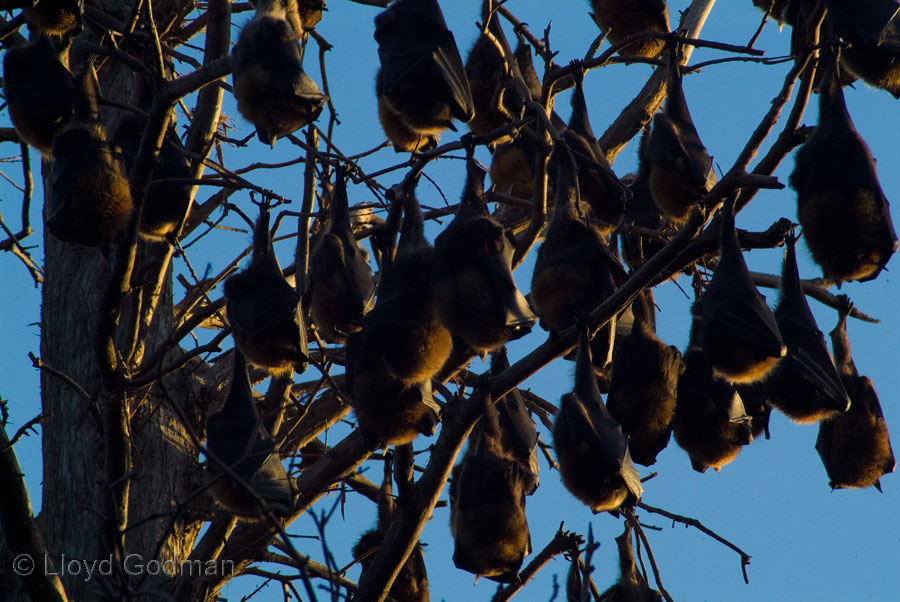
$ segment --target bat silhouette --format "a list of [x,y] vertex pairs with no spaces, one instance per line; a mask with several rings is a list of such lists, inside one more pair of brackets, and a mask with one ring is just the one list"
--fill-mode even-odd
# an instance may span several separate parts
[[679,378],[673,432],[676,441],[689,455],[693,469],[701,473],[711,466],[717,471],[735,459],[742,447],[752,442],[751,419],[746,413],[741,398],[733,388],[723,381],[715,378],[703,351],[692,346],[684,354],[685,370]]
[[269,207],[261,204],[260,214],[255,227],[253,241],[253,252],[250,264],[246,269],[228,278],[224,286],[227,313],[236,345],[250,361],[272,373],[282,373],[293,368],[300,372],[305,371],[308,359],[306,327],[298,293],[285,279],[273,250],[269,225]]
[[470,155],[467,161],[467,180],[459,208],[453,220],[435,240],[435,261],[433,275],[434,298],[439,318],[452,334],[479,352],[487,352],[528,333],[536,319],[514,281],[511,269],[512,247],[502,227],[488,215],[483,191],[484,173]]
[[574,391],[562,396],[560,409],[553,427],[553,439],[563,483],[572,495],[587,505],[593,512],[612,511],[635,504],[643,493],[639,475],[632,462],[628,448],[628,441],[620,426],[611,416],[603,403],[593,371],[588,333],[586,328],[580,341],[575,370]]
[[667,446],[670,437],[675,411],[678,378],[684,369],[678,349],[664,344],[656,335],[651,319],[655,311],[652,292],[648,288],[631,304],[634,317],[631,333],[617,340],[619,344],[614,354],[607,406],[612,417],[618,422],[629,439],[629,450],[634,461],[645,466],[655,463],[657,454]]
[[108,141],[107,132],[99,120],[97,83],[90,69],[76,80],[73,122],[68,129],[54,137],[52,149],[52,190],[46,212],[46,222],[51,233],[62,241],[78,243],[87,246],[103,246],[111,244],[132,216],[133,201],[129,184],[120,161],[115,157]]
[[[17,132],[22,139],[47,156],[51,153],[53,138],[68,126],[73,116],[75,95],[73,77],[60,60],[59,52],[50,38],[44,35],[37,35],[28,45],[6,49],[3,61],[4,88],[10,119]],[[68,47],[62,47],[61,51],[66,52]]]
[[806,423],[818,421],[833,417],[847,410],[850,402],[826,345],[823,334],[818,328],[801,287],[796,259],[795,238],[790,235],[786,241],[786,249],[781,281],[781,297],[774,313],[778,326],[788,350],[768,394],[768,402],[797,422]]
[[712,160],[701,140],[689,112],[682,85],[682,78],[674,45],[668,52],[668,91],[663,110],[654,116],[650,133],[646,140],[644,157],[647,164],[650,190],[654,200],[667,217],[674,222],[684,222],[690,215],[694,207],[712,187],[717,179],[712,164]]
[[797,191],[798,219],[803,228],[802,233],[815,261],[822,269],[824,275],[838,283],[852,280],[867,281],[876,278],[897,248],[898,240],[891,220],[889,204],[883,193],[875,171],[875,162],[867,146],[855,129],[846,108],[837,70],[837,54],[826,49],[821,60],[825,65],[826,72],[819,93],[819,126],[796,154],[796,166],[790,177],[790,185]]
[[374,285],[366,254],[356,241],[350,222],[346,184],[346,171],[338,167],[329,210],[330,223],[327,231],[317,240],[310,257],[310,314],[320,333],[327,340],[333,342],[343,342],[348,334],[359,331],[363,326],[363,318],[374,302]]
[[762,380],[775,369],[786,350],[773,314],[754,285],[740,249],[734,222],[734,198],[725,203],[721,216],[722,242],[718,266],[705,291],[692,308],[694,319],[691,336],[692,345],[698,345],[704,352],[715,374],[733,383],[747,383]]
[[400,192],[400,198],[395,201],[404,207],[404,214],[396,256],[382,271],[376,304],[366,318],[366,328],[379,340],[384,351],[382,359],[388,372],[405,383],[410,384],[429,379],[438,372],[450,354],[452,343],[451,335],[438,318],[431,285],[431,279],[434,261],[434,249],[425,238],[422,212],[413,190]]
[[327,98],[302,68],[303,53],[297,39],[297,34],[286,19],[286,7],[278,0],[258,0],[255,17],[245,25],[232,52],[234,93],[239,112],[256,127],[259,140],[274,147],[276,140],[316,120],[324,107]]
[[282,464],[274,442],[263,424],[255,406],[245,358],[239,350],[235,349],[232,383],[226,400],[221,410],[208,418],[206,425],[208,451],[230,469],[230,473],[222,471],[217,462],[209,461],[206,467],[215,478],[211,489],[218,502],[230,512],[245,516],[260,516],[267,510],[278,516],[286,516],[290,513],[293,497],[292,482]]
[[376,78],[379,118],[387,136],[397,152],[426,150],[435,146],[442,131],[448,128],[455,130],[452,119],[469,122],[474,116],[474,105],[463,65],[452,33],[448,30],[437,0],[397,0],[375,18],[375,35],[381,67]]
[[860,376],[851,356],[851,348],[846,329],[846,320],[852,306],[846,298],[839,312],[839,320],[831,335],[835,358],[843,384],[851,399],[850,410],[820,423],[816,448],[827,471],[832,489],[876,487],[881,492],[880,477],[894,470],[896,463],[890,442],[888,430],[874,385],[868,377]]

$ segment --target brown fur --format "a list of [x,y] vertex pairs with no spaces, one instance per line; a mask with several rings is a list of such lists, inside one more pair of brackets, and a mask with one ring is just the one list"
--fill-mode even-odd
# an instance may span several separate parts
[[611,414],[621,425],[624,433],[629,436],[629,450],[634,461],[645,466],[655,463],[657,454],[668,444],[675,412],[678,378],[684,369],[678,349],[664,344],[649,328],[635,326],[627,337],[623,338],[614,356],[609,394],[607,398],[607,406]]
[[[589,0],[594,13],[594,18],[600,28],[606,32],[611,42],[616,43],[635,33],[647,30],[668,33],[670,29],[665,0],[631,0],[627,2],[620,0]],[[656,57],[666,44],[663,40],[649,38],[632,43],[620,50],[620,54],[648,57]]]
[[359,425],[370,448],[385,447],[410,443],[420,434],[433,435],[438,420],[430,390],[430,381],[409,386],[392,376],[384,369],[381,359],[382,350],[378,341],[364,331],[348,336],[347,343],[348,380],[352,403]]
[[20,137],[46,155],[51,154],[53,138],[67,127],[73,116],[74,88],[71,74],[60,61],[50,40],[38,38],[25,46],[7,49],[3,60],[4,90],[8,104],[9,117]]
[[[75,242],[88,246],[99,246],[111,243],[128,221],[133,211],[133,202],[129,185],[120,162],[114,159],[107,145],[105,130],[98,124],[90,126],[74,126],[56,138],[54,145],[54,158],[58,161],[81,161],[81,166],[86,168],[77,171],[68,191],[57,191],[69,195],[62,212],[54,222],[52,229],[55,235],[67,242]],[[86,147],[68,148],[67,137],[86,132],[89,140]],[[61,157],[62,148],[67,148]],[[80,129],[82,133],[78,134],[76,128]]]
[[493,155],[490,174],[493,187],[496,191],[525,199],[532,199],[534,190],[534,163],[533,152],[528,153],[523,146],[531,144],[520,138],[515,141],[498,147]]
[[[709,466],[717,470],[735,459],[743,446],[752,441],[749,420],[730,420],[726,408],[731,404],[735,391],[722,382],[714,380],[700,350],[692,347],[685,356],[686,371],[679,377],[676,408],[673,426],[675,440],[689,455],[695,469],[702,472]],[[743,414],[743,405],[738,408]]]
[[437,318],[436,312],[432,309],[428,319],[415,325],[411,328],[398,328],[381,335],[391,343],[386,346],[383,356],[383,360],[388,370],[398,378],[407,383],[415,383],[431,377],[439,371],[449,356],[452,348],[452,338],[449,332]]
[[511,452],[502,446],[497,419],[497,409],[491,404],[473,434],[462,462],[454,468],[451,486],[451,502],[450,525],[455,544],[453,559],[458,568],[502,582],[514,581],[525,556],[532,550],[525,512],[525,496],[527,491],[533,490],[532,477],[519,462],[509,457]]
[[24,7],[23,12],[29,25],[46,34],[62,35],[79,27],[81,22],[78,6],[76,0],[39,0],[34,7]]
[[440,139],[440,132],[428,133],[416,130],[407,123],[386,97],[378,96],[378,116],[387,137],[396,152],[422,152],[436,147]]

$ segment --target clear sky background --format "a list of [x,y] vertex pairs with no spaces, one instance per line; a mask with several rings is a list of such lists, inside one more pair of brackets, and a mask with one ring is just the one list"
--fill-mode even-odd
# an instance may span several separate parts
[[[660,473],[645,485],[644,502],[698,519],[752,555],[749,586],[742,583],[739,556],[699,532],[641,512],[642,522],[662,529],[648,532],[666,589],[679,601],[821,600],[897,600],[895,581],[900,564],[900,484],[893,474],[882,479],[884,494],[873,489],[830,492],[827,475],[814,448],[817,427],[794,425],[775,411],[770,424],[771,440],[758,439],[720,472],[696,473],[674,439],[652,468],[641,468],[641,474]],[[372,21],[378,10],[341,0],[332,0],[318,30],[335,47],[326,57],[332,97],[341,120],[334,141],[347,156],[375,147],[384,137],[376,117],[374,82],[377,60]],[[711,66],[684,79],[687,100],[702,140],[723,170],[728,169],[780,89],[790,64],[729,63]],[[40,411],[39,379],[26,354],[39,351],[40,296],[22,265],[9,254],[0,260],[0,281],[5,287],[0,322],[0,395],[10,403],[10,433]],[[900,339],[899,287],[891,270],[873,282],[843,286],[860,309],[883,320],[878,326],[851,320],[849,330],[857,368],[874,380],[889,426],[899,428],[900,363],[890,346]],[[567,528],[586,534],[589,524],[602,545],[595,555],[595,579],[602,591],[619,574],[614,537],[622,532],[622,522],[606,514],[595,516],[569,495],[541,458],[541,487],[528,501],[527,511],[534,548],[541,550],[564,520]],[[845,90],[850,115],[878,161],[880,179],[888,199],[900,199],[896,133],[900,130],[898,103],[889,93],[860,84]],[[599,31],[588,15],[588,2],[580,0],[510,0],[508,7],[538,33],[552,21],[550,37],[559,65],[581,56]],[[423,533],[433,600],[489,600],[496,585],[486,579],[472,586],[473,576],[453,568],[448,508],[440,508]],[[588,105],[595,132],[599,134],[639,90],[653,69],[645,64],[597,69],[585,76]],[[741,45],[750,39],[762,16],[748,0],[728,0],[717,3],[700,37]],[[340,566],[349,564],[352,543],[375,519],[374,505],[353,495],[327,526],[327,541]],[[683,349],[687,340],[690,299],[673,283],[656,287],[659,336]],[[781,217],[796,219],[796,194],[787,190],[761,193],[738,218],[738,227],[760,231]],[[216,244],[196,247],[189,255],[196,269],[218,272],[235,253],[249,244],[249,233],[210,237]],[[475,38],[480,0],[444,0],[441,4],[464,58]],[[560,359],[524,385],[554,403],[571,388],[571,364]],[[442,159],[424,170],[452,204],[458,200],[464,178],[463,162]],[[274,151],[254,140],[227,158],[231,168],[259,161],[275,163],[300,153],[283,140]],[[37,510],[40,504],[41,469],[39,437],[33,435],[16,445]],[[558,557],[517,598],[543,601],[551,599],[554,575],[563,587],[568,564]],[[301,198],[299,167],[290,167],[255,176],[254,181],[294,200]],[[787,54],[790,31],[770,22],[756,45],[771,57]],[[13,229],[17,226],[20,193],[0,181],[0,212]],[[746,253],[750,269],[779,273],[782,249]],[[360,162],[369,174],[406,159],[387,148]],[[637,140],[625,149],[613,166],[620,177],[636,169]],[[509,348],[513,362],[546,338],[539,328]],[[417,192],[424,207],[439,207],[445,202],[434,186],[423,180]],[[821,329],[827,333],[835,325],[836,311],[810,301]],[[230,100],[225,109],[240,138],[253,132]],[[307,536],[316,532],[309,517],[301,517],[288,531]],[[801,278],[821,275],[801,246]],[[234,601],[246,592],[247,579],[240,579],[221,593]],[[526,262],[516,274],[522,290],[528,292],[533,262]],[[298,549],[321,560],[319,543],[299,538]],[[690,64],[723,56],[721,52],[697,49]],[[351,191],[351,204],[376,200],[362,187]],[[306,64],[311,76],[320,83],[314,43]],[[5,175],[21,183],[19,163],[0,164]],[[791,155],[776,174],[785,185],[794,162]],[[687,1],[670,3],[670,18],[675,25]],[[40,234],[26,240],[36,258],[42,258]],[[256,599],[281,600],[281,592],[273,584]],[[288,245],[277,247],[283,264],[290,263],[293,250]],[[561,115],[569,116],[567,93],[556,101]],[[232,40],[251,14],[236,15]],[[232,198],[253,214],[247,194],[239,193]],[[400,170],[379,180],[388,186],[403,178]],[[0,158],[18,154],[15,145],[0,146]],[[815,124],[815,98],[802,121]],[[32,224],[40,224],[40,200],[32,208]],[[380,464],[370,465],[370,478],[380,481]],[[776,291],[761,290],[774,306]],[[334,504],[334,495],[318,506],[319,511]],[[415,447],[425,448],[431,441],[420,437]],[[355,567],[347,577],[359,577]]]

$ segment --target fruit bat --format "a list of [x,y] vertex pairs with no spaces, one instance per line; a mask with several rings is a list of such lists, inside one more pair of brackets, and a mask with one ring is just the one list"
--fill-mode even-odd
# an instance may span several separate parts
[[52,148],[52,188],[46,213],[47,226],[52,234],[64,242],[73,242],[88,246],[103,246],[111,243],[130,219],[133,211],[133,202],[128,181],[121,163],[114,155],[108,141],[107,133],[99,119],[97,82],[90,70],[76,80],[73,122],[67,130],[54,137]]
[[[531,495],[536,489],[539,483],[539,468],[537,458],[537,450],[538,436],[536,425],[528,410],[521,393],[517,388],[495,403],[499,416],[499,441],[501,446],[509,455],[513,459],[519,462],[529,474],[528,479],[533,485],[533,489],[524,491],[526,495]],[[491,377],[496,376],[508,368],[509,364],[505,347],[502,347],[491,354]]]
[[[647,134],[641,136],[638,172],[629,187],[631,194],[631,198],[626,205],[623,223],[631,226],[653,230],[663,230],[670,225],[654,201],[649,186],[649,165],[645,157]],[[622,255],[627,265],[633,269],[637,269],[663,247],[665,243],[646,235],[620,230],[622,245]]]
[[488,215],[483,191],[484,173],[470,155],[467,160],[467,180],[459,208],[453,220],[435,240],[435,259],[433,275],[434,298],[439,318],[451,333],[479,352],[486,352],[497,348],[510,340],[520,338],[530,331],[536,319],[513,279],[511,268],[513,248],[502,227]]
[[319,237],[310,256],[310,314],[320,333],[329,342],[343,342],[348,334],[362,329],[364,315],[374,304],[374,286],[371,269],[367,262],[367,256],[356,240],[350,222],[346,184],[346,171],[338,167],[329,210],[329,229]]
[[83,0],[39,0],[32,5],[22,8],[25,18],[31,29],[35,29],[45,34],[61,36],[70,32],[75,35],[81,32],[83,27],[82,16]]
[[[593,10],[592,17],[602,31],[606,32],[611,43],[615,44],[636,33],[649,30],[667,34],[670,29],[667,8],[665,0],[589,0]],[[656,57],[662,50],[666,41],[661,39],[645,38],[634,42],[623,48],[618,53],[624,56]]]
[[875,171],[875,162],[867,146],[855,129],[847,111],[837,72],[837,56],[823,49],[823,59],[826,71],[819,94],[819,124],[815,131],[797,152],[795,169],[790,177],[790,185],[797,191],[798,219],[803,228],[802,233],[816,263],[822,268],[824,275],[838,283],[852,280],[867,281],[876,278],[897,248],[898,240],[891,220],[889,204],[883,193]]
[[701,348],[716,375],[733,383],[747,383],[762,380],[776,368],[786,349],[773,314],[754,285],[742,255],[734,222],[734,199],[725,203],[721,216],[722,243],[718,266],[705,291],[692,307],[693,319],[691,343]]
[[513,458],[511,452],[502,443],[498,410],[488,398],[484,413],[470,439],[470,443],[462,460],[453,470],[450,492],[450,524],[455,543],[453,561],[457,568],[503,583],[515,582],[524,557],[531,552],[531,543],[525,513],[525,496],[536,487],[534,476],[526,466]]
[[709,466],[717,470],[735,459],[742,447],[752,442],[751,419],[746,413],[740,397],[732,387],[714,376],[703,351],[696,347],[691,347],[684,354],[685,371],[679,377],[673,431],[676,442],[688,453],[693,469],[703,473]]
[[3,62],[4,89],[10,118],[20,138],[48,156],[51,152],[53,138],[67,127],[73,116],[74,104],[74,83],[72,75],[60,60],[58,52],[50,38],[44,35],[38,35],[28,45],[7,49]]
[[384,352],[382,359],[388,372],[405,383],[410,385],[430,378],[438,372],[450,354],[452,343],[451,335],[438,318],[432,293],[431,278],[434,260],[434,249],[425,239],[422,213],[413,190],[400,192],[399,202],[405,209],[396,256],[382,271],[376,304],[366,318],[366,329],[381,341]]
[[[391,474],[391,455],[386,455],[384,476],[378,499],[378,518],[376,528],[365,532],[353,547],[352,552],[354,559],[360,562],[363,574],[370,569],[374,559],[395,516],[395,503],[392,495]],[[417,542],[393,583],[388,593],[388,597],[397,602],[429,602],[430,598],[423,547]]]
[[632,462],[628,448],[628,441],[620,426],[611,416],[603,403],[593,372],[587,328],[581,338],[576,362],[574,391],[562,396],[560,408],[553,429],[553,442],[563,483],[572,495],[587,505],[593,512],[614,511],[624,506],[631,506],[639,500],[642,493],[640,477]]
[[[469,129],[477,135],[485,135],[509,123],[513,117],[521,115],[526,103],[530,98],[530,92],[519,70],[519,65],[506,37],[497,15],[488,13],[491,0],[484,0],[482,7],[482,24],[489,18],[488,31],[493,38],[481,33],[468,54],[465,64],[465,70],[473,101],[474,116],[468,123]],[[491,147],[501,144],[509,140],[509,136],[493,140]],[[502,56],[496,45],[502,49]]]
[[896,464],[881,406],[872,382],[868,377],[860,376],[852,359],[850,343],[846,330],[846,322],[851,306],[848,300],[840,310],[839,320],[831,335],[833,350],[843,384],[850,396],[851,404],[847,412],[821,422],[816,447],[828,474],[831,488],[864,488],[873,485],[881,491],[880,477],[893,471]]
[[[143,206],[139,228],[141,235],[150,240],[164,240],[176,230],[185,216],[190,200],[189,186],[184,184],[159,182],[168,179],[192,179],[192,173],[188,159],[181,151],[182,147],[173,128],[166,134],[155,165],[152,172],[150,187]],[[139,151],[145,120],[137,115],[128,115],[120,121],[113,138],[114,144],[126,170],[130,172]]]
[[[539,249],[532,280],[531,297],[542,328],[549,330],[565,329],[574,323],[574,312],[589,311],[615,292],[617,284],[612,271],[621,267],[611,253],[598,226],[583,215],[575,186],[576,182],[570,161],[563,152],[556,155],[558,199],[543,243]],[[617,323],[613,317],[594,337],[593,349],[601,366],[606,364],[610,358]]]
[[576,84],[571,104],[572,112],[568,126],[563,135],[564,140],[575,157],[578,173],[578,182],[582,200],[587,202],[596,218],[600,221],[599,228],[604,236],[609,235],[621,222],[630,193],[614,174],[605,154],[597,142],[590,123],[583,91],[583,71],[576,72]]
[[472,96],[459,53],[452,33],[448,30],[437,0],[397,0],[375,18],[375,37],[381,66],[376,77],[376,89],[379,118],[387,136],[397,152],[426,150],[435,146],[442,131],[448,128],[455,130],[452,119],[469,122],[475,114]]
[[677,348],[665,345],[657,336],[651,322],[652,315],[655,311],[652,292],[647,288],[632,304],[634,319],[631,332],[620,340],[613,359],[612,372],[607,404],[610,414],[622,427],[623,432],[629,437],[629,450],[634,461],[645,466],[655,463],[657,454],[667,446],[671,432],[675,409],[678,379],[684,368]]
[[809,423],[827,419],[845,411],[850,402],[826,345],[823,334],[818,328],[801,287],[797,265],[795,247],[796,239],[790,235],[786,242],[786,250],[781,282],[781,296],[774,313],[778,326],[788,350],[768,394],[768,402],[798,423]]
[[536,153],[533,145],[526,138],[519,136],[512,141],[498,146],[493,153],[490,169],[491,181],[494,189],[502,193],[525,199],[532,199],[534,194],[534,169],[536,158]]
[[826,0],[827,18],[836,34],[849,43],[849,47],[841,51],[840,62],[842,66],[861,79],[873,86],[887,90],[896,98],[900,98],[900,48],[897,37],[900,24],[900,5],[894,0],[870,0],[864,3],[845,0]]
[[274,252],[269,227],[269,208],[261,205],[259,217],[254,230],[252,259],[247,269],[228,278],[224,285],[224,293],[227,304],[227,315],[236,345],[251,362],[273,373],[282,373],[294,368],[299,372],[305,371],[308,359],[307,339],[305,321],[297,292],[285,279]]
[[239,112],[257,128],[257,134],[261,142],[274,146],[276,140],[300,128],[317,119],[323,108],[327,98],[302,68],[303,54],[291,25],[286,20],[286,8],[277,0],[259,0],[254,18],[244,26],[233,50],[233,76],[234,92]]
[[[245,358],[239,350],[235,349],[233,376],[230,390],[222,409],[208,418],[206,425],[208,452],[229,468],[232,474],[221,470],[218,464],[210,459],[206,466],[215,479],[211,489],[218,502],[230,512],[241,515],[260,516],[265,509],[280,517],[289,515],[292,504],[292,482],[284,468],[274,442],[265,427],[257,411],[254,401]],[[259,505],[260,500],[265,504],[264,508]]]
[[676,223],[684,222],[690,215],[696,205],[713,186],[717,179],[713,169],[712,160],[699,137],[686,103],[675,47],[669,51],[668,78],[668,92],[663,110],[654,116],[650,133],[646,141],[646,157],[650,190],[654,200],[667,217]]
[[618,549],[620,564],[620,576],[617,582],[600,595],[599,602],[662,602],[663,598],[659,592],[652,589],[642,575],[638,572],[634,556],[632,541],[632,525],[626,521],[625,530],[621,535],[615,538]]
[[409,385],[398,379],[385,370],[382,358],[385,351],[380,340],[365,330],[348,335],[346,342],[346,372],[351,400],[365,443],[369,449],[409,443],[420,434],[433,435],[440,418],[440,406],[432,399],[431,378]]

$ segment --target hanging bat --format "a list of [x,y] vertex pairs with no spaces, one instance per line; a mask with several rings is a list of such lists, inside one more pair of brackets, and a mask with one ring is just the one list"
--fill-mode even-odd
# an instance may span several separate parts
[[576,362],[574,391],[562,396],[560,408],[553,429],[553,442],[563,483],[572,495],[587,505],[593,512],[614,511],[624,506],[631,506],[639,500],[642,493],[640,477],[632,462],[628,448],[628,441],[620,426],[610,415],[601,398],[593,371],[588,333],[586,328],[582,335]]
[[815,261],[822,269],[824,275],[838,283],[855,280],[866,281],[876,278],[897,248],[898,241],[890,215],[890,207],[877,178],[874,160],[867,146],[855,129],[846,108],[839,80],[836,53],[824,49],[821,60],[826,69],[819,95],[819,124],[815,131],[797,152],[795,169],[790,177],[790,185],[797,191],[798,219],[803,228],[803,235]]
[[847,410],[850,402],[821,332],[818,328],[801,287],[797,265],[795,248],[796,238],[788,235],[781,281],[781,296],[774,314],[788,352],[768,393],[768,402],[798,423],[811,423],[831,418]]
[[[594,12],[591,15],[599,28],[606,33],[611,43],[615,44],[634,34],[645,31],[654,31],[665,34],[670,30],[666,0],[630,0],[626,2],[619,0],[590,0],[590,4]],[[626,56],[656,57],[662,50],[666,41],[656,38],[644,38],[629,44],[620,50],[619,55]]]
[[[638,171],[629,187],[631,198],[626,205],[623,223],[627,225],[650,230],[664,230],[670,225],[656,204],[651,193],[649,185],[649,165],[644,155],[648,136],[646,132],[641,136]],[[662,248],[665,243],[646,235],[631,232],[626,229],[620,229],[623,259],[628,266],[635,270]]]
[[318,238],[310,257],[310,283],[309,300],[311,317],[322,336],[329,342],[343,342],[348,334],[362,330],[364,314],[374,305],[374,285],[366,254],[356,241],[350,222],[346,184],[346,171],[340,167],[336,170],[336,177],[329,209],[329,229]]
[[491,181],[494,189],[500,192],[524,199],[532,199],[534,194],[534,170],[536,155],[534,147],[526,138],[519,136],[512,141],[498,146],[493,153],[490,169]]
[[450,524],[455,543],[453,561],[457,568],[503,583],[515,582],[524,557],[531,552],[531,543],[525,513],[525,495],[536,487],[532,474],[526,467],[511,457],[510,451],[503,446],[501,439],[498,410],[489,398],[486,403],[485,412],[470,439],[469,446],[460,464],[454,467],[450,491]]
[[691,344],[701,347],[716,375],[733,383],[748,383],[762,380],[773,371],[787,352],[773,314],[754,285],[740,249],[734,221],[734,198],[725,203],[721,216],[722,243],[718,266],[704,293],[692,307],[693,319]]
[[604,236],[608,236],[621,223],[625,210],[626,203],[631,196],[629,191],[614,174],[605,154],[597,142],[590,123],[583,91],[583,71],[577,71],[575,79],[576,84],[571,103],[572,113],[567,129],[563,132],[563,138],[575,157],[578,174],[578,182],[582,198],[590,206],[593,213],[600,223],[598,227]]
[[650,133],[646,140],[645,154],[648,169],[649,185],[654,201],[669,219],[677,223],[684,222],[690,215],[696,205],[713,186],[717,179],[713,169],[712,160],[703,144],[695,127],[686,102],[682,85],[682,78],[677,58],[677,52],[674,46],[668,51],[668,92],[663,110],[654,116]]
[[[564,151],[557,151],[554,162],[557,168],[557,202],[543,243],[539,249],[532,280],[531,297],[542,328],[549,330],[565,329],[574,323],[574,312],[589,311],[615,292],[617,285],[615,273],[623,270],[609,250],[602,233],[594,221],[586,219],[581,210],[573,168]],[[601,368],[610,360],[615,336],[616,321],[614,316],[595,336],[592,345],[594,359]]]
[[848,411],[820,423],[816,447],[828,474],[832,489],[876,487],[881,492],[880,477],[894,470],[896,463],[890,442],[888,430],[874,385],[868,377],[860,376],[851,356],[851,348],[846,329],[846,321],[852,306],[846,298],[839,312],[839,320],[831,335],[836,363],[841,375],[841,380],[851,399],[851,404]]
[[113,242],[133,215],[133,202],[130,187],[121,163],[114,155],[108,141],[107,132],[99,120],[98,91],[93,69],[89,70],[76,80],[73,121],[68,129],[55,136],[52,147],[52,187],[48,205],[45,210],[47,226],[52,234],[64,242],[73,242],[88,246],[104,246]]
[[[519,69],[518,61],[511,48],[500,23],[498,15],[488,13],[490,6],[497,6],[496,0],[484,0],[481,13],[482,23],[488,22],[488,31],[491,36],[481,33],[468,54],[465,64],[465,70],[473,102],[474,116],[468,123],[469,129],[477,135],[483,136],[511,122],[514,117],[521,116],[526,104],[531,98],[530,92]],[[492,140],[489,146],[493,148],[510,140],[508,136]]]
[[632,304],[634,319],[630,334],[620,340],[613,359],[611,380],[607,400],[607,406],[611,416],[618,422],[629,439],[629,449],[632,459],[639,464],[649,466],[655,463],[657,454],[667,446],[670,437],[675,411],[678,378],[684,369],[680,353],[676,347],[665,345],[656,335],[651,319],[655,311],[652,292],[647,288]]
[[441,408],[433,399],[430,378],[411,385],[406,384],[386,371],[382,359],[385,351],[379,339],[373,336],[365,329],[348,336],[345,344],[347,381],[352,404],[365,443],[369,449],[409,443],[420,434],[433,435],[440,418]]
[[83,19],[82,14],[83,0],[39,0],[23,7],[23,13],[30,29],[35,30],[47,35],[63,36],[67,34],[73,37],[81,32],[83,28]]
[[691,347],[684,354],[685,369],[678,381],[676,410],[673,425],[673,432],[676,442],[688,453],[693,469],[701,473],[711,466],[717,471],[735,459],[742,447],[752,442],[751,419],[746,414],[741,398],[732,387],[714,376],[703,351],[696,347]]
[[[192,179],[192,173],[189,162],[184,153],[173,127],[165,136],[152,172],[150,187],[143,206],[139,227],[140,234],[148,240],[163,241],[173,234],[184,218],[190,202],[189,185],[182,184],[159,182],[168,179]],[[120,121],[113,138],[113,143],[126,171],[131,171],[139,150],[146,120],[136,115],[128,115]]]
[[375,18],[375,37],[381,66],[376,77],[376,90],[379,118],[387,136],[397,152],[426,150],[435,146],[442,131],[449,128],[455,131],[452,119],[469,122],[474,116],[474,105],[463,65],[452,33],[448,30],[437,0],[397,0]]
[[208,452],[228,467],[230,472],[222,471],[219,465],[210,459],[207,464],[208,471],[215,478],[211,490],[218,502],[228,511],[239,515],[260,517],[267,510],[282,518],[290,513],[293,496],[292,482],[284,468],[274,442],[263,424],[255,406],[245,358],[239,350],[235,349],[233,376],[230,390],[222,409],[208,418],[206,425]]
[[631,540],[633,527],[626,520],[624,533],[615,538],[618,550],[620,563],[620,576],[617,582],[600,595],[600,602],[662,602],[662,595],[657,591],[652,589],[637,569]]
[[53,138],[67,127],[72,118],[74,109],[74,83],[72,75],[60,60],[58,51],[48,36],[38,35],[28,45],[7,49],[3,61],[4,90],[10,118],[16,131],[23,140],[47,156],[51,153]]
[[536,318],[516,286],[511,270],[512,246],[500,225],[488,216],[483,192],[484,174],[471,155],[467,160],[467,180],[458,211],[453,220],[435,240],[435,258],[433,281],[435,303],[439,318],[451,333],[479,352],[488,352],[511,340],[519,338],[530,332]]
[[396,256],[382,271],[377,300],[373,309],[366,315],[366,329],[380,341],[384,351],[382,359],[388,372],[405,383],[410,385],[430,378],[438,372],[450,354],[452,343],[451,335],[438,318],[431,286],[431,278],[434,261],[434,248],[425,240],[423,217],[418,201],[413,189],[399,193],[400,198],[394,201],[404,206],[404,214]]
[[305,319],[301,308],[299,295],[284,277],[273,249],[269,224],[269,207],[261,204],[260,214],[255,227],[253,241],[253,252],[250,264],[245,270],[228,278],[224,285],[227,315],[236,345],[250,361],[274,374],[282,373],[293,368],[299,373],[306,370],[308,359],[308,352]]
[[[528,481],[533,484],[533,489],[525,491],[525,495],[532,495],[539,484],[539,468],[537,458],[538,435],[535,423],[527,409],[525,401],[518,389],[514,390],[496,402],[496,408],[499,415],[499,442],[510,458],[519,462],[526,471]],[[496,376],[508,368],[509,364],[505,346],[491,353],[491,375]]]
[[[391,466],[392,454],[385,454],[384,476],[378,498],[378,518],[376,528],[364,533],[352,549],[353,558],[360,562],[363,574],[369,570],[389,528],[396,514],[391,482],[392,474]],[[430,598],[423,548],[417,541],[415,546],[394,581],[388,593],[389,598],[398,602],[429,602]]]
[[297,40],[297,35],[286,18],[286,7],[278,0],[258,0],[255,16],[242,30],[232,52],[234,93],[239,112],[256,127],[259,140],[274,147],[276,140],[316,120],[324,107],[327,98],[302,68],[303,53]]
[[900,5],[894,0],[870,0],[864,3],[850,2],[846,0],[826,0],[827,18],[835,33],[850,45],[841,51],[840,64],[853,74],[872,86],[886,90],[896,98],[900,98],[900,47],[897,36],[900,19]]

